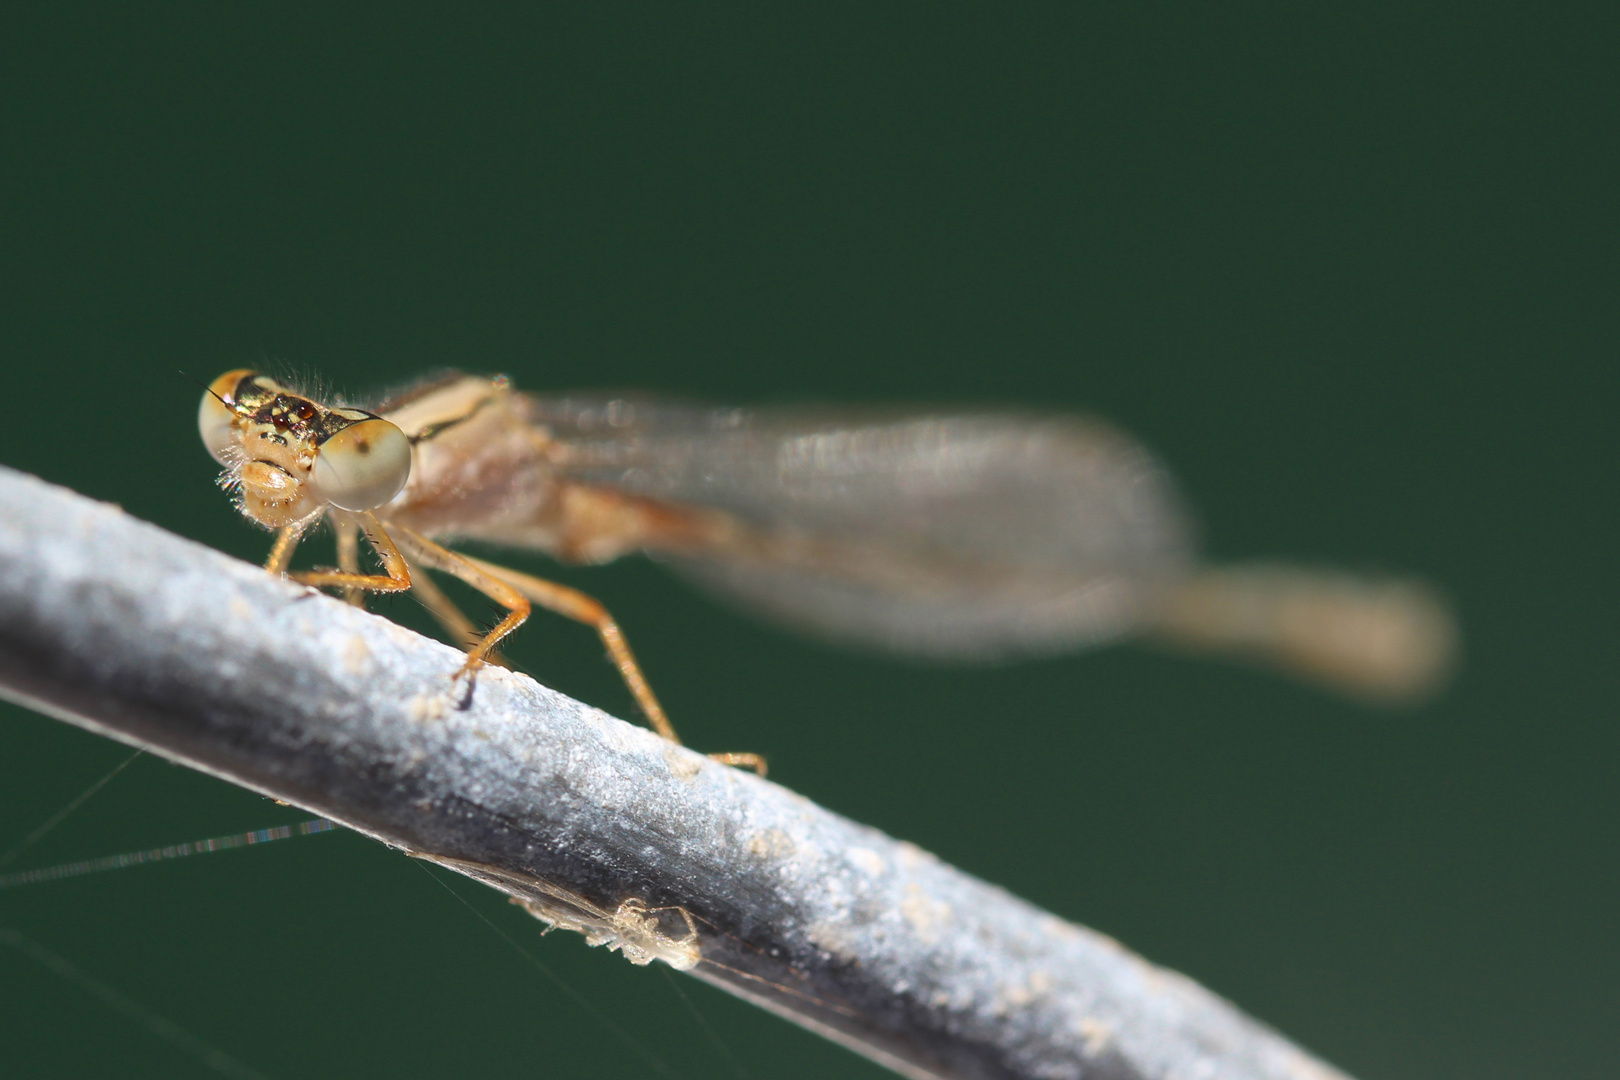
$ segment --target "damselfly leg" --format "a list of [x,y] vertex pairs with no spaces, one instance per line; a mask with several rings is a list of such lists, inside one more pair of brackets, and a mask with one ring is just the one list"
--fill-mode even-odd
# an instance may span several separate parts
[[[464,649],[470,649],[482,639],[487,632],[461,611],[445,592],[435,583],[422,566],[408,560],[412,568],[413,593],[450,637]],[[484,659],[486,663],[509,668],[510,664],[497,649],[485,653]]]
[[[681,742],[640,667],[620,627],[600,601],[574,588],[454,552],[403,526],[394,525],[395,541],[369,513],[348,520],[338,517],[340,561],[356,560],[353,570],[296,572],[288,575],[306,585],[342,587],[346,592],[415,590],[434,617],[459,640],[467,643],[468,658],[455,678],[471,673],[484,662],[503,662],[495,650],[498,643],[524,623],[535,605],[595,629],[618,673],[655,731],[675,743]],[[507,609],[507,615],[492,629],[483,634],[424,573],[423,568],[451,574]],[[341,536],[363,531],[390,572],[386,575],[369,575],[357,572],[357,542],[348,544],[354,555],[345,552]],[[719,763],[752,769],[762,777],[767,772],[764,757],[753,753],[721,753],[708,755]],[[279,537],[275,556],[287,559],[296,540],[282,544]],[[419,569],[414,576],[404,567],[412,563]]]
[[[334,522],[335,543],[339,569],[347,573],[360,574],[358,541],[359,533],[358,527],[351,518],[344,517]],[[350,586],[343,590],[344,599],[349,605],[360,607],[364,605],[364,594],[360,589]],[[413,583],[419,585],[413,576]]]
[[[680,741],[645,677],[622,631],[603,604],[589,595],[567,586],[471,557],[445,551],[449,555],[466,562],[508,583],[534,603],[554,613],[594,628],[623,680],[654,729],[673,742]],[[766,775],[766,765],[763,756],[752,753],[722,753],[708,755],[721,763],[754,769],[759,775]],[[413,542],[423,538],[412,536]]]

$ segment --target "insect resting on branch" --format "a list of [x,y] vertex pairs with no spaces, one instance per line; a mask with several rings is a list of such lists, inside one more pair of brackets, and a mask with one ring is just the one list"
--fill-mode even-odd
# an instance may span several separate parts
[[[298,540],[324,516],[335,526],[340,567],[288,573],[297,582],[342,589],[354,604],[366,593],[416,590],[426,607],[469,652],[458,678],[475,670],[537,605],[593,627],[650,724],[667,739],[677,738],[617,624],[601,604],[578,590],[459,553],[441,543],[470,540],[543,551],[565,562],[602,563],[634,551],[653,555],[700,585],[762,616],[832,639],[923,659],[986,662],[1069,651],[1135,635],[1268,661],[1360,697],[1393,701],[1419,696],[1440,685],[1455,651],[1455,630],[1446,606],[1422,583],[1266,564],[1200,566],[1185,513],[1164,469],[1139,443],[1098,420],[1053,414],[825,408],[732,409],[621,395],[529,396],[506,380],[452,373],[422,382],[369,410],[321,403],[245,368],[218,377],[201,400],[198,429],[245,515],[278,534],[265,568],[285,574]],[[481,633],[422,571],[448,572],[502,605],[507,615]],[[383,573],[362,573],[357,559],[360,534],[374,547]],[[729,754],[718,760],[765,769],[757,754]]]

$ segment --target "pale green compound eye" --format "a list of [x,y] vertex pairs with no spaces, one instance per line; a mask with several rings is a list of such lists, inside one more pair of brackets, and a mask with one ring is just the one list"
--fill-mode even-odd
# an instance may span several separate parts
[[381,418],[371,418],[350,425],[330,437],[319,448],[311,478],[315,495],[340,509],[359,512],[372,510],[390,501],[403,487],[408,479],[411,462],[410,441],[397,426]]

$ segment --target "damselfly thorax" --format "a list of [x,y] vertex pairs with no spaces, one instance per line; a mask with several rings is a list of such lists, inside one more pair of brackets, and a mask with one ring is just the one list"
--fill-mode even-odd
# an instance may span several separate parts
[[[1211,569],[1198,564],[1186,515],[1163,467],[1136,441],[1096,419],[1036,413],[853,409],[731,409],[620,395],[535,396],[514,391],[507,379],[454,374],[423,382],[369,410],[323,404],[257,373],[238,369],[215,380],[201,402],[198,426],[245,515],[279,533],[266,567],[284,573],[299,537],[326,516],[338,532],[339,569],[292,572],[307,585],[341,587],[355,603],[364,592],[415,589],[436,618],[469,649],[463,672],[473,671],[537,604],[595,627],[653,727],[675,737],[616,624],[600,604],[574,589],[458,553],[444,544],[472,540],[543,551],[567,563],[601,563],[638,551],[659,558],[693,581],[765,617],[835,640],[923,659],[982,662],[1069,651],[1137,634],[1267,660],[1363,697],[1394,699],[1422,694],[1440,683],[1454,651],[1455,633],[1446,607],[1421,583],[1260,564]],[[448,572],[508,608],[504,620],[481,635],[423,572]],[[360,573],[357,535],[374,547],[384,573]]]

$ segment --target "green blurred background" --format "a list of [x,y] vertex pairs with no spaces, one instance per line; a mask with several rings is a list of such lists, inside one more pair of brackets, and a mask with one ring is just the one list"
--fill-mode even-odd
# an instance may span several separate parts
[[[509,374],[526,389],[626,386],[732,402],[909,400],[1085,409],[1114,418],[1163,453],[1198,511],[1212,557],[1271,556],[1428,575],[1457,601],[1467,660],[1450,692],[1415,712],[1374,712],[1278,677],[1133,647],[994,670],[930,670],[834,650],[735,618],[643,561],[558,575],[597,594],[618,614],[675,721],[699,748],[765,750],[779,781],[1192,975],[1360,1078],[1612,1077],[1619,1056],[1615,475],[1606,428],[1617,394],[1615,23],[1549,7],[1249,5],[1197,10],[822,5],[603,6],[476,15],[401,4],[311,9],[13,10],[0,33],[0,459],[253,561],[268,545],[222,498],[193,428],[197,385],[229,367],[291,365],[356,393],[448,365]],[[636,1076],[726,1077],[880,1077],[876,1067],[715,992],[557,937],[470,882],[455,888],[571,988],[562,991],[408,860],[346,833],[0,894],[0,920],[271,1077]],[[215,1075],[20,952],[0,949],[0,1071],[14,1077]],[[12,870],[293,821],[307,816],[154,759],[140,759]],[[9,847],[128,752],[18,708],[0,707],[0,850]],[[510,651],[540,679],[624,716],[631,706],[588,631],[539,620]],[[426,627],[417,605],[397,600],[384,613]],[[637,1051],[569,994],[632,1033]]]

